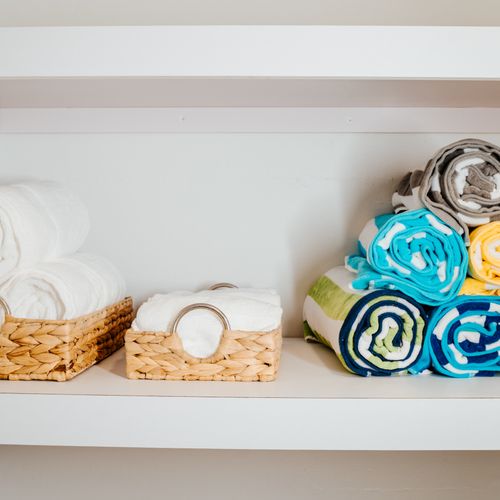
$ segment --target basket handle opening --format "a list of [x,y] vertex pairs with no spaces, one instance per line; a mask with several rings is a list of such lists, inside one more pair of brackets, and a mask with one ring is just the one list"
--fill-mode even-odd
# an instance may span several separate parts
[[211,291],[223,288],[234,288],[232,289],[238,288],[237,286],[231,283],[223,282],[212,285],[207,289],[210,291]]
[[[219,344],[212,354],[209,357],[216,353],[223,339],[224,332],[230,330],[230,326],[229,321],[225,314],[217,307],[207,303],[197,303],[186,306],[178,313],[172,325],[172,333],[177,334],[178,325],[183,317],[189,313],[195,310],[200,309],[204,309],[212,312],[219,320],[223,328],[223,331],[219,340]],[[194,357],[191,353],[187,353]]]

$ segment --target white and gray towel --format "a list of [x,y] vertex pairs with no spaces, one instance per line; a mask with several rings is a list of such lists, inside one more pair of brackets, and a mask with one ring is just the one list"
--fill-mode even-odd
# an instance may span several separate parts
[[469,227],[474,227],[500,220],[500,147],[479,139],[464,139],[451,144],[438,151],[428,163],[424,171],[417,170],[406,175],[399,184],[392,200],[396,213],[425,207],[451,226],[464,237],[467,245],[469,244]]

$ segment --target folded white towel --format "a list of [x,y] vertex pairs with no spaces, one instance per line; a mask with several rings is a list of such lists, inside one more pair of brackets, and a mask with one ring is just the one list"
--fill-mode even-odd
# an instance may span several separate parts
[[[220,309],[226,316],[233,331],[266,332],[274,330],[281,324],[282,312],[279,295],[274,290],[244,289],[219,289],[212,291],[191,292],[182,291],[165,294],[158,294],[152,297],[140,307],[132,327],[136,331],[155,331],[171,332],[174,320],[183,308],[194,303],[208,303]],[[194,357],[205,358],[215,353],[220,342],[223,329],[218,318],[210,311],[199,309],[191,312],[182,318],[178,326],[177,332],[183,343],[184,350]]]
[[37,319],[72,319],[99,310],[120,300],[125,297],[125,283],[124,279],[114,265],[102,257],[86,254],[77,254],[73,256],[40,263],[31,267],[15,271],[0,287],[0,296],[4,298],[11,309],[12,314],[17,317]]
[[50,182],[28,182],[23,184],[0,186],[0,278],[19,267],[31,266],[39,262],[72,254],[80,248],[89,232],[89,216],[86,208],[76,195],[58,184]]

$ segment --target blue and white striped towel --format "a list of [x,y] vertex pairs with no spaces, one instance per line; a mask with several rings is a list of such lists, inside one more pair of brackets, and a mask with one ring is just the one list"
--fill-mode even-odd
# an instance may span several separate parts
[[447,302],[457,296],[466,277],[468,262],[468,256],[464,242],[457,232],[426,209],[421,209],[398,214],[390,214],[379,216],[367,223],[360,236],[358,244],[359,254],[346,257],[346,268],[358,274],[352,283],[352,288],[360,290],[385,289],[399,290],[421,304],[436,306]]

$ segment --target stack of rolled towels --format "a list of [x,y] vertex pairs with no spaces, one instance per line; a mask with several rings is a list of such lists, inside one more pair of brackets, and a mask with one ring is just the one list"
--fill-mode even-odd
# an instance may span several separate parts
[[346,256],[345,265],[331,270],[317,280],[309,291],[304,304],[304,327],[306,340],[322,343],[333,349],[346,369],[358,375],[394,375],[427,373],[431,370],[452,377],[490,376],[500,371],[500,147],[478,139],[465,139],[444,147],[433,156],[424,170],[412,172],[403,178],[392,198],[394,212],[378,216],[368,222],[360,234],[356,254]]
[[31,319],[62,320],[71,319],[91,313],[115,303],[125,297],[125,280],[116,267],[103,257],[78,252],[84,243],[90,228],[88,211],[81,201],[71,191],[56,183],[48,182],[28,182],[20,184],[0,186],[0,295],[8,305],[13,316]]

